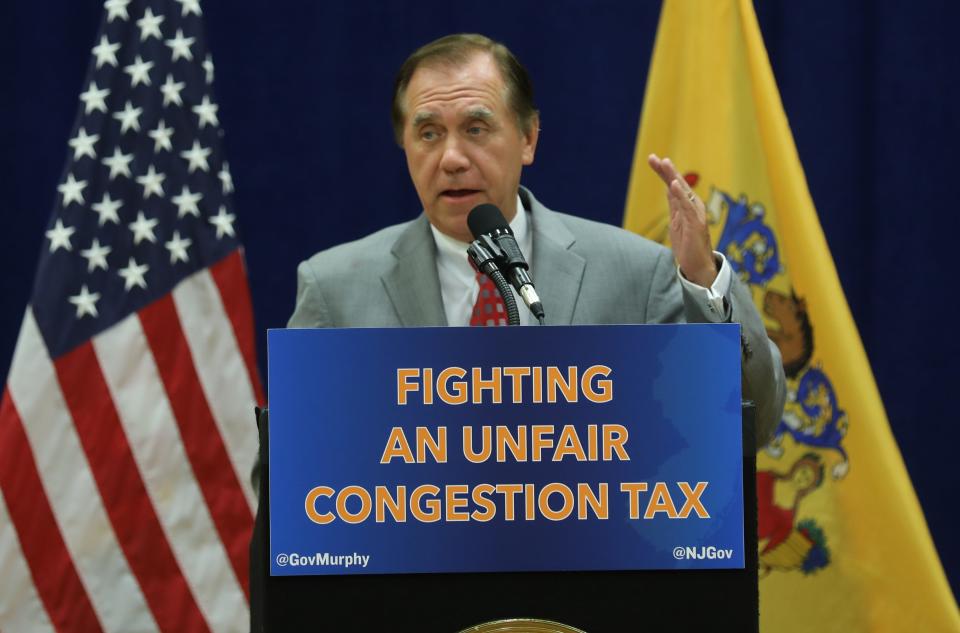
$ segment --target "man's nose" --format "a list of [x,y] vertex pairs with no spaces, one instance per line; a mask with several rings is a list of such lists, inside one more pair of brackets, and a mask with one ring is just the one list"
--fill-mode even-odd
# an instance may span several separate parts
[[441,169],[448,173],[459,173],[465,171],[470,165],[470,161],[468,156],[461,144],[460,140],[451,135],[446,141],[440,163]]

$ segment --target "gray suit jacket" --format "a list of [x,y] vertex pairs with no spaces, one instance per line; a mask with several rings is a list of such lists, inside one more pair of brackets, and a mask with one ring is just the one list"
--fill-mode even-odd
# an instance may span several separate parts
[[[521,188],[520,195],[525,208],[531,211],[533,246],[531,273],[544,306],[547,325],[700,322],[717,322],[723,319],[710,304],[685,291],[679,282],[671,250],[620,228],[552,211],[538,202],[528,190]],[[320,252],[299,265],[297,302],[288,327],[358,327],[447,326],[435,261],[436,246],[425,215],[414,220],[384,229],[362,239]],[[756,402],[758,447],[764,445],[781,417],[785,396],[785,380],[778,348],[769,340],[748,289],[734,277],[727,299],[732,309],[732,320],[743,325],[743,396]]]

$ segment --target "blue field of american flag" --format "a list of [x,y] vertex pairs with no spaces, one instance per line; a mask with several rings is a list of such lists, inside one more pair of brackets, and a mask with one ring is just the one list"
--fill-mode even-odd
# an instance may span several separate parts
[[0,409],[0,631],[240,631],[248,629],[248,547],[256,501],[249,479],[258,446],[252,406],[263,399],[256,369],[252,312],[232,196],[233,182],[222,149],[222,132],[213,90],[214,66],[205,43],[198,0],[106,0],[102,26],[94,44],[62,175]]

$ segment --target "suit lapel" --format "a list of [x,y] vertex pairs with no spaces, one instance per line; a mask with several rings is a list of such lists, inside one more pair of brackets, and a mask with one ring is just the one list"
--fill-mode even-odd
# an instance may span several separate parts
[[537,201],[528,190],[522,188],[520,194],[526,208],[531,209],[532,228],[534,232],[531,275],[543,303],[547,324],[570,325],[579,295],[586,261],[570,249],[576,238],[556,215]]
[[[525,207],[531,210],[532,229],[534,233],[531,274],[543,303],[548,324],[570,325],[579,296],[586,260],[571,250],[576,239],[555,213],[540,204],[528,190],[521,188],[520,193]],[[426,217],[422,215],[405,229],[393,246],[392,253],[397,258],[396,265],[381,278],[402,326],[447,326],[436,265],[436,247]]]
[[418,219],[410,223],[394,244],[392,251],[397,260],[393,269],[381,277],[383,284],[403,326],[445,326],[446,322],[436,265],[436,247],[425,216],[421,215]]

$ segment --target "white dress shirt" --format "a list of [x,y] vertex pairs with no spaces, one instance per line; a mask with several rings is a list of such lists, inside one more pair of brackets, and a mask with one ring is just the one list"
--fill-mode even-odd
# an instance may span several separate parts
[[[468,326],[480,287],[475,272],[468,259],[467,250],[469,245],[442,233],[431,224],[431,229],[437,248],[438,255],[436,261],[442,298],[448,326]],[[720,253],[714,252],[721,263],[719,274],[710,288],[705,288],[687,280],[677,267],[677,274],[681,282],[690,292],[700,295],[715,308],[718,322],[729,320],[730,306],[723,300],[731,284],[731,266]],[[534,248],[530,226],[529,211],[525,210],[518,194],[517,199],[518,211],[510,225],[518,244],[528,263],[532,261]],[[521,325],[529,325],[536,321],[514,288],[513,292],[519,309]],[[531,276],[536,284],[536,271],[531,269]]]
[[[448,326],[468,326],[479,291],[479,284],[476,278],[476,272],[468,260],[467,249],[469,245],[444,234],[431,224],[431,228],[437,247],[438,254],[436,262],[442,298]],[[532,261],[533,254],[532,235],[527,211],[523,208],[518,194],[517,199],[518,212],[510,223],[515,238],[528,264]],[[516,290],[511,287],[517,303],[521,325],[529,325],[535,321]]]

